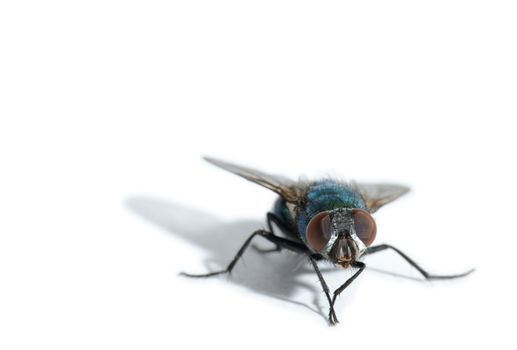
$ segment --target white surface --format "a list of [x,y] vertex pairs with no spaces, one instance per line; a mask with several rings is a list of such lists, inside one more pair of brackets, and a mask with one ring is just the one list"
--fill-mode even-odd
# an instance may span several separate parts
[[[376,1],[372,2],[312,1],[137,1],[41,2],[19,1],[0,4],[0,345],[1,349],[202,349],[327,348],[360,349],[514,348],[515,308],[515,172],[516,20],[514,1]],[[471,277],[459,281],[422,283],[369,270],[341,296],[336,307],[341,324],[330,328],[318,310],[328,311],[315,276],[296,269],[298,257],[284,254],[264,258],[249,252],[232,279],[189,280],[176,275],[180,271],[201,272],[230,260],[235,250],[253,229],[259,227],[275,196],[268,191],[200,161],[203,153],[289,176],[333,174],[362,181],[392,181],[410,184],[414,192],[377,213],[378,241],[394,243],[434,273],[455,273],[474,266],[478,269]],[[371,266],[416,277],[416,273],[389,252],[368,259]],[[326,274],[334,288],[350,274],[339,271]]]

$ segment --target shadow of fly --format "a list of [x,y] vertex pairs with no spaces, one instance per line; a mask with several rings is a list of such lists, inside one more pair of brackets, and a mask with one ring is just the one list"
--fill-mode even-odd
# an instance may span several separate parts
[[[271,212],[267,213],[267,230],[261,229],[254,232],[248,237],[229,264],[224,270],[201,274],[181,273],[188,277],[208,277],[230,273],[255,237],[262,237],[274,244],[275,248],[267,250],[252,246],[261,253],[279,252],[283,249],[306,255],[317,275],[329,304],[328,320],[332,326],[338,322],[334,307],[336,299],[364,270],[366,266],[360,259],[366,254],[372,254],[389,249],[394,251],[421,274],[427,280],[460,278],[472,273],[473,269],[460,274],[448,275],[438,275],[430,274],[397,248],[388,244],[372,245],[376,237],[377,230],[376,223],[372,216],[379,208],[397,199],[409,191],[408,187],[392,184],[368,184],[353,182],[345,182],[329,178],[313,181],[293,181],[284,177],[265,173],[254,169],[233,164],[212,158],[204,157],[206,161],[271,190],[279,195]],[[355,270],[354,274],[332,293],[323,277],[318,265],[319,261],[328,261],[342,268]],[[284,235],[275,234],[274,226]]]

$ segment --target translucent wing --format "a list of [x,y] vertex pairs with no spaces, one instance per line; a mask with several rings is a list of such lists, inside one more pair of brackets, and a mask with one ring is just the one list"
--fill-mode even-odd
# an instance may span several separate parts
[[284,198],[287,202],[296,202],[300,196],[300,192],[296,186],[296,182],[282,176],[272,175],[250,168],[234,164],[208,157],[204,157],[204,159],[212,164],[224,169],[269,189],[275,192]]
[[399,185],[391,184],[375,184],[355,183],[354,181],[353,185],[360,193],[365,201],[368,208],[371,212],[375,212],[381,207],[397,199],[406,193],[410,190],[408,187]]

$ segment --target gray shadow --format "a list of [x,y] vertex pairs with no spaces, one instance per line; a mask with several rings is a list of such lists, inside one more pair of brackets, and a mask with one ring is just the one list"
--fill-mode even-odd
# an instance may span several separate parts
[[420,278],[407,275],[378,268],[368,266],[369,271],[373,271],[384,275],[388,275],[392,277],[415,281],[420,282],[430,282],[424,278]]
[[[133,196],[126,200],[126,204],[129,209],[145,219],[155,224],[166,231],[191,243],[205,250],[208,256],[204,262],[206,270],[194,271],[185,271],[191,273],[203,273],[225,269],[229,263],[249,235],[256,230],[263,227],[264,223],[252,220],[231,222],[225,222],[205,212],[165,200],[144,196]],[[321,290],[318,283],[308,283],[302,280],[302,276],[314,271],[307,267],[305,256],[284,251],[277,253],[261,254],[250,248],[245,253],[235,267],[228,279],[234,283],[245,287],[255,292],[301,306],[310,310],[328,320],[319,301]],[[292,299],[300,288],[307,290],[314,295],[312,305]],[[259,236],[255,242],[258,247],[269,248],[273,246],[268,242],[262,242]]]

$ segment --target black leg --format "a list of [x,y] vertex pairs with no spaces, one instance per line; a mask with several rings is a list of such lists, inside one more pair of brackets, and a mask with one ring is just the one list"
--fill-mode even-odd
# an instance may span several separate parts
[[[331,310],[333,310],[334,304],[338,295],[342,293],[358,276],[362,273],[366,266],[363,262],[357,261],[356,261],[352,264],[352,268],[353,267],[360,269],[353,274],[346,282],[334,291],[332,300],[331,305]],[[335,323],[339,322],[336,317],[335,319]]]
[[[284,233],[288,235],[293,235],[291,230],[284,222],[284,221],[279,218],[272,212],[268,212],[266,217],[267,219],[267,223],[269,232],[274,233],[273,227],[273,223]],[[275,248],[269,249],[264,249],[260,248],[255,245],[252,246],[253,249],[260,253],[268,253],[277,252],[281,251],[282,247],[278,244],[276,244]]]
[[329,323],[332,325],[338,322],[333,306],[333,304],[330,295],[330,291],[320,271],[316,261],[313,257],[309,256],[309,259],[317,275],[324,292],[327,298],[330,307],[329,314],[328,319],[329,317]]
[[388,249],[392,249],[398,254],[419,272],[426,280],[441,279],[451,279],[458,278],[466,276],[474,271],[474,269],[472,269],[463,273],[450,275],[434,275],[429,273],[422,268],[415,262],[405,254],[397,248],[387,244],[380,244],[380,245],[369,247],[367,251],[368,254],[371,254]]
[[277,236],[270,232],[265,232],[264,237],[265,238],[271,242],[278,245],[282,248],[293,251],[293,252],[298,253],[311,254],[309,250],[303,243],[291,240],[286,238],[280,237]]
[[303,244],[279,237],[267,231],[263,230],[258,230],[251,234],[241,247],[234,258],[230,263],[226,269],[209,273],[203,274],[191,274],[183,272],[179,274],[184,276],[197,278],[200,277],[209,277],[225,273],[231,273],[235,265],[248,247],[254,237],[261,236],[283,248],[291,250],[296,252],[308,254],[308,249]]
[[289,236],[293,236],[294,235],[291,228],[281,219],[278,216],[271,212],[268,212],[266,218],[267,216],[267,222],[270,232],[274,232],[273,230],[272,223],[273,223],[284,233]]

